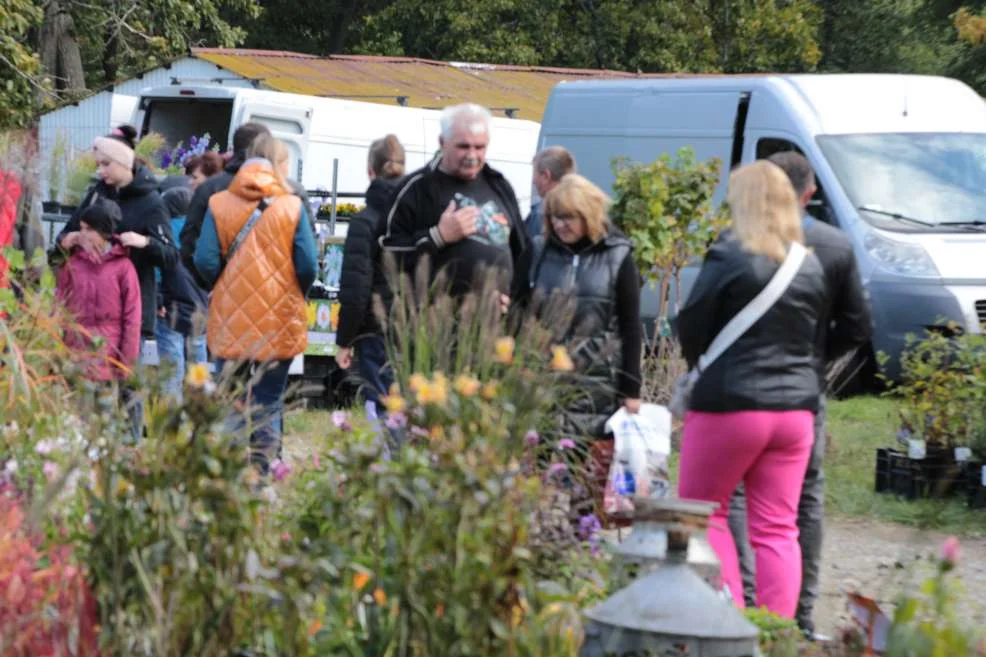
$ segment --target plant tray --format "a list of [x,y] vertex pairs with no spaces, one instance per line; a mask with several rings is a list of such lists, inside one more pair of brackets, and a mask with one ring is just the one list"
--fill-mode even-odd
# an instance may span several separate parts
[[986,508],[986,485],[984,485],[984,463],[976,461],[965,462],[965,476],[967,505],[971,508],[980,509]]
[[912,459],[906,452],[881,447],[877,452],[875,491],[883,493],[891,493],[908,500],[952,497],[964,488],[965,478],[962,465],[956,462],[952,451],[944,448],[928,448],[925,459]]

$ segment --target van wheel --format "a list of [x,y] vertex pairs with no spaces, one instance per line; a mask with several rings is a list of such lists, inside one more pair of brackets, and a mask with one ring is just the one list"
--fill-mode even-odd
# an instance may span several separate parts
[[868,344],[859,349],[833,364],[827,373],[828,387],[828,396],[837,399],[845,399],[857,396],[877,393],[880,389],[880,382],[877,376],[877,364],[872,346]]

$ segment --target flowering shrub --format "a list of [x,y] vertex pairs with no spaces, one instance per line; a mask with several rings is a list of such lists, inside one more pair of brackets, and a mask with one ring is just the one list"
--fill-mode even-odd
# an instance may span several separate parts
[[179,142],[173,149],[160,151],[159,158],[159,165],[167,174],[183,174],[188,160],[194,156],[200,156],[209,150],[220,152],[220,145],[213,142],[209,133],[205,133],[201,136],[192,136],[189,140],[187,146],[183,142]]
[[23,511],[8,487],[0,496],[0,601],[0,653],[6,657],[59,657],[66,655],[89,657],[97,655],[95,606],[80,568],[73,565],[68,547],[53,548],[42,554],[39,550],[43,540],[29,533]]

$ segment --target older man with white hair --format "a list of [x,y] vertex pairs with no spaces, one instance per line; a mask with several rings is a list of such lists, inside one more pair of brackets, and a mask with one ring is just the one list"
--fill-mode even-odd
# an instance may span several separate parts
[[505,177],[486,163],[487,148],[490,140],[490,112],[474,103],[446,108],[441,117],[440,153],[427,165],[409,175],[396,194],[386,218],[386,228],[381,240],[382,247],[398,256],[406,271],[413,271],[418,255],[427,254],[431,259],[433,276],[443,269],[448,272],[452,295],[461,295],[479,285],[481,274],[498,276],[501,295],[517,297],[527,289],[527,258],[529,243],[514,191]]

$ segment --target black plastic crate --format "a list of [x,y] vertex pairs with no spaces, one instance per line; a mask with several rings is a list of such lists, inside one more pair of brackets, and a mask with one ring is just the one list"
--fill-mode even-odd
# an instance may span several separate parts
[[977,461],[970,461],[965,464],[965,477],[967,505],[971,508],[981,509],[986,507],[986,486],[983,486],[983,478],[982,471],[985,463]]
[[875,477],[875,492],[882,493],[890,491],[891,487],[891,479],[890,475],[891,469],[891,457],[890,455],[893,450],[889,448],[878,448],[876,452]]
[[881,481],[879,470],[877,485],[884,483],[889,485],[878,492],[889,492],[908,500],[952,497],[967,487],[965,472],[961,464],[955,462],[952,451],[942,448],[928,448],[925,459],[912,459],[903,451],[887,449],[885,456],[886,470],[889,476]]

